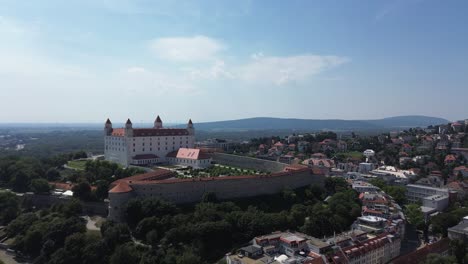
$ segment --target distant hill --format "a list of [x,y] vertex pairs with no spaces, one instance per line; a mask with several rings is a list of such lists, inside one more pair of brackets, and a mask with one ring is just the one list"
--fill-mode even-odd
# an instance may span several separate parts
[[272,118],[270,117],[259,117],[234,120],[210,122],[199,123],[195,123],[195,128],[199,130],[212,131],[235,131],[258,130],[319,130],[348,131],[353,130],[358,131],[388,129],[400,129],[414,127],[426,127],[430,125],[447,124],[448,120],[441,118],[422,116],[399,116],[381,119],[371,120],[349,120],[331,119],[327,120],[313,119]]

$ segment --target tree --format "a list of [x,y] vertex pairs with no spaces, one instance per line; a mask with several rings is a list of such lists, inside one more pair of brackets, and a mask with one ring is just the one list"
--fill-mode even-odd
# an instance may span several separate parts
[[193,252],[188,250],[184,250],[184,253],[180,256],[176,257],[176,263],[179,264],[189,264],[198,263],[202,263],[201,258],[193,253]]
[[21,234],[24,235],[27,231],[29,227],[30,227],[39,219],[36,214],[32,213],[25,213],[20,215],[15,219],[11,222],[9,224],[6,229],[7,235],[11,237],[14,237]]
[[201,201],[207,203],[216,203],[218,201],[216,195],[216,193],[212,192],[207,192],[203,194],[202,199]]
[[37,194],[44,193],[49,193],[50,189],[50,186],[46,179],[38,178],[40,179],[34,179],[31,181],[30,188],[33,192]]
[[105,227],[105,229],[100,231],[103,233],[103,237],[104,241],[111,251],[115,249],[118,246],[127,242],[131,241],[131,236],[130,231],[127,225],[123,224],[110,224]]
[[395,201],[396,202],[401,205],[405,203],[406,203],[406,191],[405,187],[401,186],[385,186],[383,189],[386,193],[392,197]]
[[11,180],[10,184],[12,187],[13,191],[18,192],[26,192],[30,182],[29,178],[23,170],[22,170],[15,172]]
[[58,170],[54,168],[49,168],[51,169],[47,170],[46,175],[47,180],[51,181],[55,181],[61,178],[60,174]]
[[370,180],[369,179],[369,183],[381,189],[382,189],[387,185],[385,181],[383,179],[379,178],[374,178]]
[[140,252],[138,251],[136,246],[132,243],[128,243],[120,246],[115,250],[110,259],[110,263],[113,264],[122,264],[135,263],[139,263],[141,256]]
[[463,240],[455,239],[450,241],[450,248],[453,256],[454,255],[456,257],[457,261],[459,264],[463,264],[466,253],[466,246]]
[[430,254],[428,254],[425,261],[424,260],[424,264],[453,264],[457,263],[457,260],[452,256],[442,256],[438,254],[432,253]]
[[423,230],[425,225],[425,221],[424,216],[419,205],[417,204],[408,204],[405,209],[405,214],[407,218],[409,223],[413,225],[418,229]]
[[98,181],[95,193],[97,198],[100,200],[103,200],[107,198],[108,196],[109,185],[108,182],[104,181]]
[[23,251],[29,255],[35,257],[39,255],[42,247],[42,243],[43,235],[39,230],[29,230],[26,234],[24,238],[24,242]]
[[344,178],[336,177],[327,177],[325,180],[325,185],[324,185],[326,190],[329,195],[332,195],[337,192],[345,190],[348,188],[348,184]]
[[85,181],[83,181],[77,184],[78,185],[73,186],[72,190],[73,192],[73,196],[85,201],[90,200],[91,196],[91,187],[89,183]]
[[4,191],[5,192],[0,192],[0,224],[3,225],[7,224],[11,221],[16,218],[18,214],[20,209],[19,206],[19,200],[17,196],[13,193],[12,192]]
[[82,203],[78,200],[77,199],[73,199],[64,204],[62,206],[60,209],[61,212],[67,217],[75,216],[79,216],[82,212],[83,211],[83,207]]
[[448,233],[448,228],[454,226],[458,224],[459,220],[455,214],[451,212],[447,212],[449,213],[441,213],[431,217],[432,232],[436,234],[440,234],[444,237],[447,237]]

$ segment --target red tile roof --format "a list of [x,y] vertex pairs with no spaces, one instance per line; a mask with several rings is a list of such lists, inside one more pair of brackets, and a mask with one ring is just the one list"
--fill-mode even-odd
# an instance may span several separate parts
[[[55,186],[53,187],[57,189],[68,190],[72,190],[72,188],[77,184],[73,183],[69,183],[53,182],[49,182],[48,181],[49,185]],[[98,187],[95,186],[91,186],[91,189],[94,190]]]
[[[133,131],[133,136],[135,137],[158,136],[184,136],[189,135],[188,129],[161,128],[163,129],[149,128],[134,128]],[[117,128],[112,130],[112,136],[124,136],[125,134],[125,129],[123,128]]]
[[132,182],[151,181],[162,180],[170,178],[175,176],[175,173],[169,170],[161,169],[157,169],[155,170],[147,173],[141,174],[136,175],[121,179],[115,181],[111,184],[113,185],[117,184],[122,181],[132,183]]
[[133,191],[133,190],[129,185],[129,184],[123,181],[121,182],[120,182],[108,192],[111,193],[125,193]]
[[174,151],[167,154],[166,157],[168,157],[184,159],[198,160],[203,159],[207,159],[211,158],[207,154],[203,152],[199,149],[184,148],[180,148],[178,151]]
[[138,129],[133,129],[133,135],[134,137],[155,136],[174,136],[189,135],[187,129],[177,129],[165,128],[161,129],[147,128],[136,128]]
[[125,134],[125,129],[123,128],[117,128],[112,130],[112,134],[110,135],[115,136],[124,136]]
[[451,162],[456,161],[456,157],[453,155],[450,154],[446,156],[444,161],[447,162]]
[[432,244],[426,246],[415,251],[413,251],[405,255],[399,257],[393,260],[391,263],[396,264],[419,263],[424,262],[428,254],[434,253],[435,254],[440,254],[448,251],[449,249],[449,242],[450,240],[448,238],[444,238]]

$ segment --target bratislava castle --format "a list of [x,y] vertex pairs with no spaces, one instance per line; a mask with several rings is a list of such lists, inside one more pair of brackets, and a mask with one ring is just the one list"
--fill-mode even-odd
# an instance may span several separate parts
[[105,159],[114,162],[118,163],[124,166],[133,165],[147,165],[165,162],[167,155],[182,148],[190,149],[194,147],[195,137],[195,130],[192,122],[190,119],[186,128],[164,128],[161,118],[158,115],[152,128],[133,128],[130,119],[127,120],[124,128],[113,128],[111,121],[107,119],[104,130],[105,134],[104,141],[104,147]]

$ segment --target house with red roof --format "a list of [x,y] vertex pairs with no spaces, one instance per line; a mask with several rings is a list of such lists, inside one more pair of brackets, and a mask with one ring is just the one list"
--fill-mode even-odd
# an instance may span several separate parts
[[463,165],[464,166],[459,166],[453,169],[453,174],[457,177],[460,172],[461,174],[464,178],[468,178],[468,167]]
[[458,122],[455,122],[451,124],[451,126],[454,132],[461,132],[463,128],[463,125],[462,124]]
[[407,144],[403,144],[401,148],[402,153],[403,152],[410,153],[412,150],[413,149],[411,145]]
[[186,166],[199,169],[206,168],[211,166],[212,158],[198,149],[184,148],[177,149],[179,150],[168,153],[166,157],[166,163],[172,164]]
[[397,258],[391,261],[392,264],[399,264],[420,263],[424,263],[426,259],[429,254],[437,254],[443,256],[447,256],[449,253],[449,248],[450,250],[449,244],[450,240],[448,238],[444,238],[432,244],[429,244],[423,247],[404,255]]
[[446,156],[444,160],[444,162],[446,165],[453,164],[456,162],[457,158],[456,159],[455,155],[450,154]]

